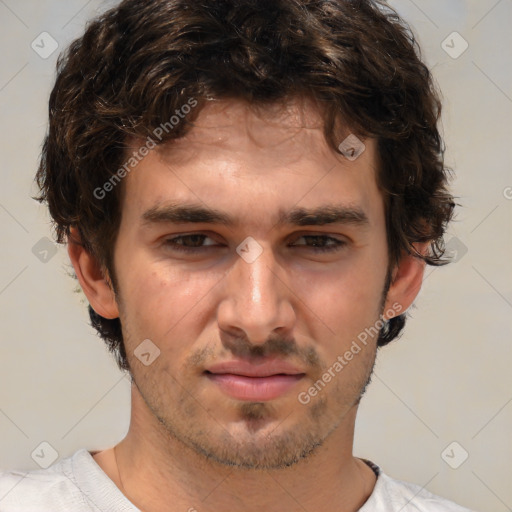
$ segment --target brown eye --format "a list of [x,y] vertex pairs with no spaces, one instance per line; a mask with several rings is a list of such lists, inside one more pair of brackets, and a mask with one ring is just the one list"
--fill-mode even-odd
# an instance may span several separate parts
[[298,240],[304,239],[307,242],[304,244],[295,244],[295,246],[304,246],[312,248],[316,252],[333,252],[338,250],[342,248],[347,243],[343,241],[329,236],[323,235],[304,235],[297,239]]
[[[170,247],[174,250],[186,252],[197,252],[206,250],[210,247],[217,245],[213,239],[208,236],[204,234],[196,234],[181,235],[165,240],[164,244],[168,247]],[[215,243],[209,243],[203,246],[203,242],[207,239]]]

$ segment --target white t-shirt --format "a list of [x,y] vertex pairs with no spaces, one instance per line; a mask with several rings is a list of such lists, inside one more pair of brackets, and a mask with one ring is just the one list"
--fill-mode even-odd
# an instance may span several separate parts
[[[85,449],[80,449],[72,455],[55,463],[46,470],[18,471],[0,472],[0,512],[141,512],[124,495],[94,460],[90,452]],[[431,494],[418,486],[392,479],[373,465],[378,473],[377,482],[371,495],[359,512],[472,512],[468,509],[461,507],[452,502]]]

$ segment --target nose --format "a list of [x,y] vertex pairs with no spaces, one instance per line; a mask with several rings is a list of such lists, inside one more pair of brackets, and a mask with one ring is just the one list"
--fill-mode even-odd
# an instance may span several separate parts
[[288,337],[293,329],[296,319],[293,303],[294,294],[286,281],[286,276],[277,262],[271,249],[265,247],[262,253],[251,263],[238,256],[223,282],[224,283],[223,296],[218,308],[217,317],[219,328],[226,333],[245,338],[253,345],[263,345],[269,338],[278,335]]

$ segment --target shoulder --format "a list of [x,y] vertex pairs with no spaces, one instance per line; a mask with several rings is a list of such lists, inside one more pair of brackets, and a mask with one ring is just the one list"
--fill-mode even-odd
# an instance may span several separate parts
[[425,489],[415,484],[394,479],[381,472],[380,471],[373,493],[360,511],[361,512],[372,512],[376,510],[383,512],[394,512],[398,510],[402,512],[474,512],[451,501],[431,493]]
[[5,512],[36,512],[50,511],[54,512],[67,511],[72,507],[74,511],[89,510],[85,497],[75,482],[73,474],[73,464],[86,450],[78,450],[73,456],[63,459],[46,469],[25,471],[14,470],[0,472],[0,511]]

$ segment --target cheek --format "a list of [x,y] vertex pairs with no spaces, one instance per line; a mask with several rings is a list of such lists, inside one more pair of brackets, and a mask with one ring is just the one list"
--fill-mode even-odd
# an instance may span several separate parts
[[386,265],[382,257],[380,262],[371,258],[372,251],[368,249],[355,257],[342,261],[337,265],[319,272],[295,272],[291,280],[297,297],[322,319],[328,319],[334,324],[358,323],[368,318],[373,318],[379,311],[386,274]]
[[[295,306],[299,311],[299,327],[303,335],[312,342],[322,361],[329,367],[339,356],[344,354],[356,342],[360,348],[360,353],[353,358],[357,361],[343,370],[343,375],[348,376],[353,371],[359,373],[372,360],[373,348],[376,342],[374,327],[379,318],[386,272],[386,264],[382,255],[380,264],[371,258],[372,250],[368,250],[333,271],[315,274],[314,279],[305,274],[296,274],[295,279],[297,295],[303,302],[297,301]],[[366,336],[367,345],[359,342],[361,336]],[[337,383],[342,382],[346,385],[345,377],[335,379]]]
[[202,308],[202,299],[221,277],[216,273],[187,271],[178,267],[173,267],[169,262],[152,262],[134,257],[129,263],[125,262],[124,272],[119,274],[124,317],[128,319],[132,334],[163,341],[175,336],[184,329],[197,331],[201,324],[198,316]]

